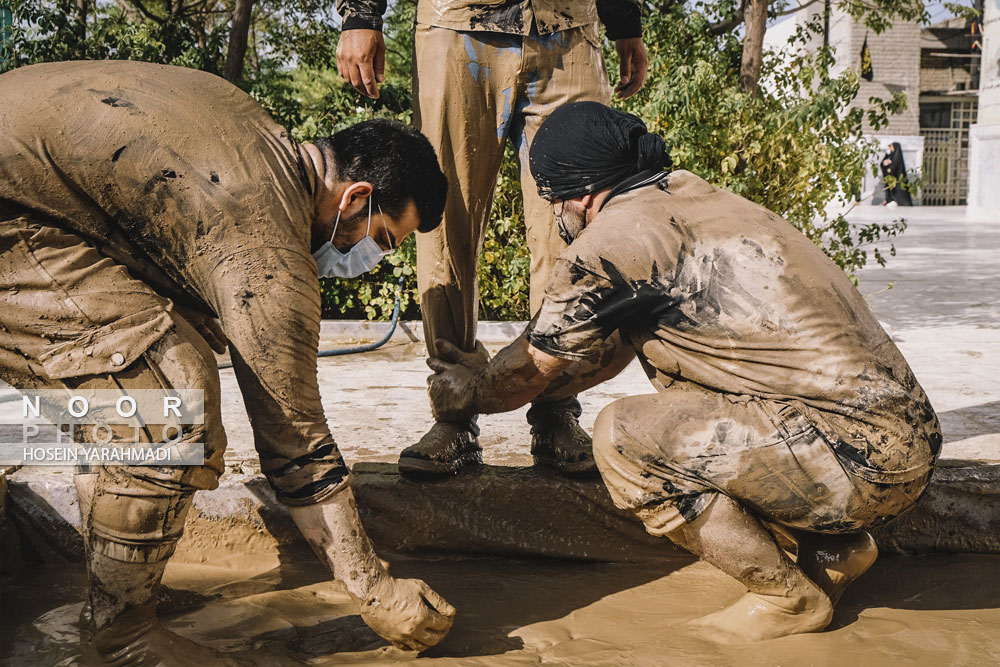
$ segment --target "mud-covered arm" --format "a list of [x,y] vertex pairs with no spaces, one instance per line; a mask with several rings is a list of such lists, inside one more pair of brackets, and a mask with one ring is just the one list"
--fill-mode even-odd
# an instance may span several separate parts
[[[428,379],[432,407],[437,418],[447,421],[456,421],[474,414],[502,412],[518,408],[544,393],[553,398],[574,393],[593,386],[617,374],[635,355],[616,333],[622,327],[633,328],[651,312],[650,298],[657,294],[626,279],[611,261],[600,255],[601,242],[581,244],[577,241],[555,264],[542,306],[522,336],[505,348],[491,362],[481,345],[474,353],[466,353],[443,341],[438,341],[440,358],[427,361],[436,374]],[[582,254],[574,252],[578,245]]]
[[616,332],[604,342],[594,356],[573,362],[563,368],[561,372],[554,377],[540,396],[546,400],[556,400],[571,397],[614,378],[622,372],[636,357],[635,349],[623,340],[620,333]]
[[428,359],[428,364],[436,373],[428,378],[429,392],[434,417],[442,421],[459,421],[480,413],[506,412],[523,406],[541,393],[571,362],[530,347],[523,334],[491,360],[480,343],[473,353],[464,352],[446,340],[437,339],[438,357]]
[[431,359],[427,362],[437,373],[429,378],[431,401],[436,417],[445,420],[464,419],[476,414],[489,414],[515,410],[540,397],[553,400],[574,396],[616,376],[635,358],[635,351],[616,333],[607,340],[593,357],[574,361],[549,354],[532,346],[524,334],[488,361],[483,349],[466,354],[446,341],[438,341],[445,359]]
[[614,41],[621,39],[637,38],[642,36],[642,30],[639,0],[597,0],[596,4],[599,18],[605,28],[608,39]]
[[317,374],[317,355],[321,309],[319,287],[314,260],[292,250],[256,247],[230,255],[213,269],[207,289],[229,342],[235,373],[244,399],[264,473],[280,501],[288,505],[317,503],[335,492],[346,479],[348,471],[328,427],[321,404]]
[[383,18],[387,5],[387,0],[336,0],[336,8],[342,19],[342,30],[364,29],[381,30],[383,25]]

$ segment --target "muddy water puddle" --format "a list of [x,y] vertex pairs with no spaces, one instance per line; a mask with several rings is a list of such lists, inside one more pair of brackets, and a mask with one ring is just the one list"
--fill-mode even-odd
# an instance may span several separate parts
[[[164,583],[178,590],[163,603],[176,609],[164,618],[170,629],[221,650],[233,651],[254,665],[424,664],[429,665],[543,665],[575,667],[697,665],[1000,665],[1000,557],[964,555],[954,556],[885,557],[844,596],[830,629],[822,633],[781,639],[748,646],[723,647],[701,640],[684,625],[685,621],[724,607],[742,594],[739,586],[707,565],[684,558],[640,565],[518,560],[396,560],[391,564],[395,576],[422,577],[460,609],[455,627],[443,643],[418,658],[389,647],[365,626],[343,588],[328,581],[321,565],[305,550],[283,553],[279,562],[272,558],[171,563]],[[38,567],[0,589],[0,654],[7,664],[27,667],[75,664],[78,653],[77,619],[86,582],[82,564]]]

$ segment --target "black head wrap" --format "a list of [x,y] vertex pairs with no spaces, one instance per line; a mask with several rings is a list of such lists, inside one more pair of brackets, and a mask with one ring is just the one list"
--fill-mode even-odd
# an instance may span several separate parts
[[529,155],[529,165],[541,197],[550,201],[572,198],[611,187],[636,174],[648,171],[661,171],[670,165],[664,141],[660,136],[648,132],[645,124],[638,117],[595,102],[577,102],[560,106],[542,123],[532,142]]

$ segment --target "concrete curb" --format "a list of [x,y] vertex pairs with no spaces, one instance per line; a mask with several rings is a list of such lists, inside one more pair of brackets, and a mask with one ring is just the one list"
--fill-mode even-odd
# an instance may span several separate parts
[[[600,481],[572,481],[532,468],[483,466],[444,480],[430,482],[408,481],[391,464],[361,463],[354,467],[354,487],[366,529],[381,550],[404,554],[437,555],[477,555],[568,558],[598,561],[636,561],[676,554],[669,543],[648,536],[634,517],[615,508]],[[874,532],[883,552],[914,554],[936,552],[1000,554],[1000,465],[945,460],[936,471],[929,489],[913,509],[899,520]],[[276,502],[265,481],[258,475],[226,474],[217,490],[197,494],[184,540],[222,552],[252,549],[280,554],[285,547],[302,540],[283,507]],[[24,469],[10,477],[9,513],[23,540],[45,561],[80,561],[83,553],[72,473]]]

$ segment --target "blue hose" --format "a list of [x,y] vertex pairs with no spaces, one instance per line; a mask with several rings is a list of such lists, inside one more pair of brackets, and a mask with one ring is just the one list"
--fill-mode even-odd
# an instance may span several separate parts
[[389,330],[383,338],[376,342],[357,346],[319,351],[317,357],[330,357],[372,351],[377,349],[389,341],[392,337],[397,326],[400,312],[401,300],[401,289],[404,277],[400,277],[397,287],[394,308],[391,317]]

